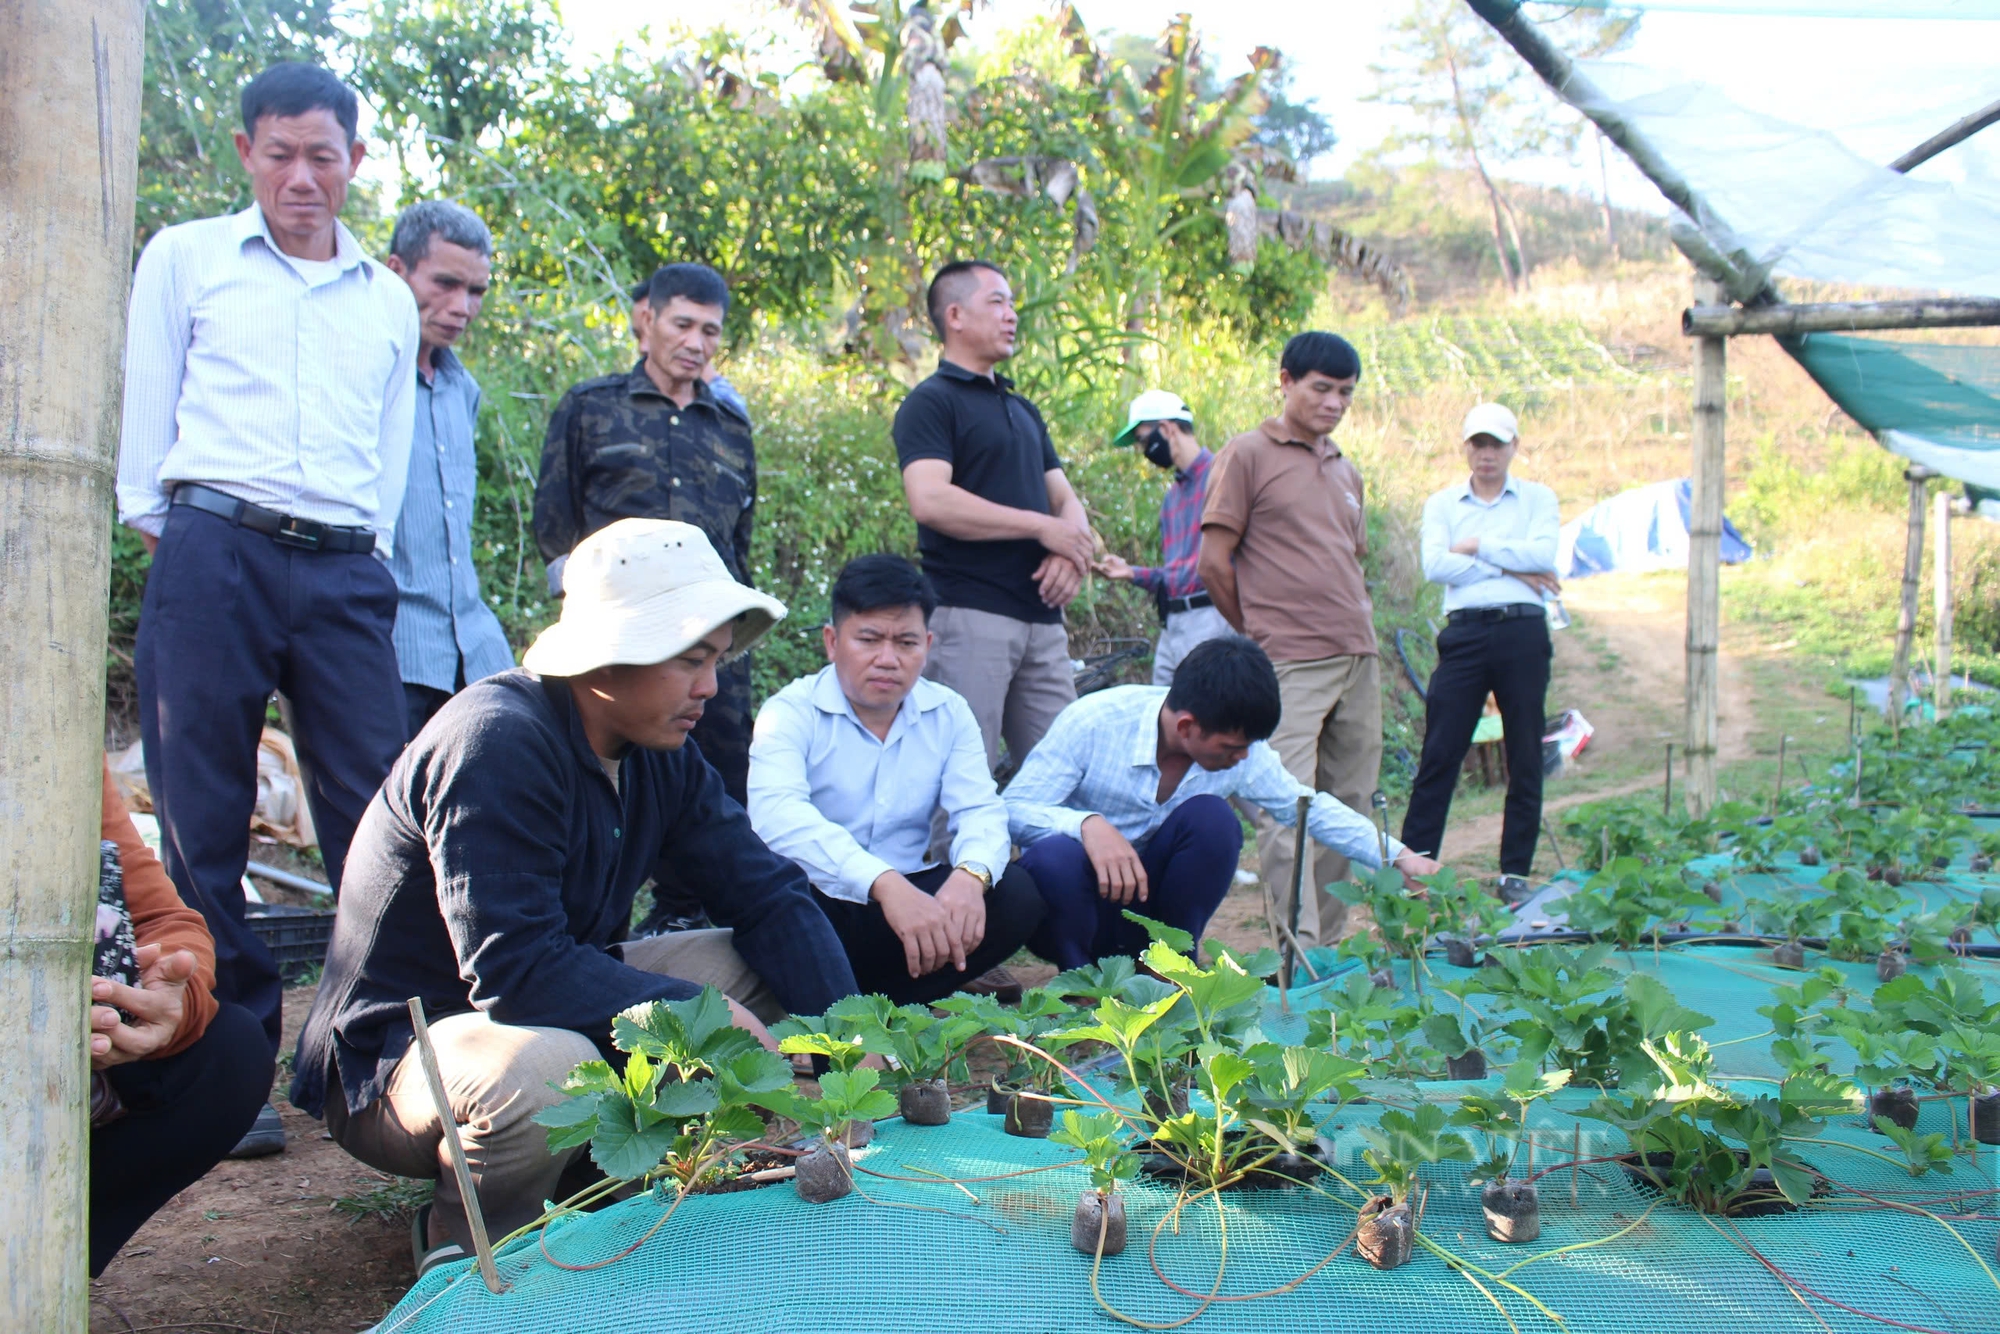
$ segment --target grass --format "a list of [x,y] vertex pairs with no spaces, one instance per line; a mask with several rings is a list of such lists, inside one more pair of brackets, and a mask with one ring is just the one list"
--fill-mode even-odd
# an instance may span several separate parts
[[366,1219],[389,1223],[406,1221],[420,1208],[432,1200],[436,1183],[429,1180],[410,1179],[378,1174],[379,1184],[367,1190],[337,1198],[331,1203],[331,1208],[349,1216],[354,1222]]

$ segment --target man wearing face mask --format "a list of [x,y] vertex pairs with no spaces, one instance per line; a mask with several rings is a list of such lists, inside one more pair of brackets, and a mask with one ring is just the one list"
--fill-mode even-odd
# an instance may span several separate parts
[[1135,566],[1113,553],[1093,565],[1103,577],[1129,581],[1153,594],[1163,625],[1154,658],[1152,685],[1171,686],[1178,663],[1199,643],[1232,632],[1203,585],[1197,568],[1201,544],[1201,521],[1212,454],[1196,440],[1191,410],[1179,396],[1164,390],[1150,390],[1136,397],[1129,407],[1127,425],[1112,443],[1122,446],[1136,441],[1148,462],[1174,475],[1160,505],[1162,564],[1156,567]]

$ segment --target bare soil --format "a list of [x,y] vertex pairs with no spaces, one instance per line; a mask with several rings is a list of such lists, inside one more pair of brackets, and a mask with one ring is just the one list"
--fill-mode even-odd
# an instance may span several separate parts
[[[413,1282],[407,1214],[359,1216],[335,1207],[339,1200],[381,1199],[395,1180],[358,1163],[324,1136],[324,1125],[294,1108],[282,1095],[291,1071],[280,1067],[274,1099],[290,1140],[284,1153],[258,1160],[226,1161],[167,1205],[140,1230],[92,1286],[91,1334],[130,1334],[134,1331],[255,1331],[259,1334],[352,1334],[375,1323]],[[285,1050],[289,1053],[316,988],[298,986],[285,994]]]

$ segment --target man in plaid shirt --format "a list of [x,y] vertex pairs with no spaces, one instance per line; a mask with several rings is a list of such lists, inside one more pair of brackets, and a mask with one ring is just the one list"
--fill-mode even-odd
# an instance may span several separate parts
[[1177,666],[1194,646],[1233,631],[1213,604],[1197,572],[1208,472],[1214,455],[1196,441],[1191,410],[1179,396],[1163,390],[1148,390],[1131,402],[1126,428],[1114,439],[1115,446],[1138,442],[1146,459],[1161,469],[1173,469],[1174,477],[1161,502],[1162,566],[1135,566],[1113,553],[1093,565],[1102,576],[1131,582],[1153,594],[1164,625],[1155,652],[1152,685],[1171,686]]

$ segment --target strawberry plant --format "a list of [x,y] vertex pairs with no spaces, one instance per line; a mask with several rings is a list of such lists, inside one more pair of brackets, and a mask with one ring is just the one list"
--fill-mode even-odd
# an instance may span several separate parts
[[1563,1069],[1543,1071],[1533,1062],[1522,1060],[1510,1065],[1504,1073],[1500,1090],[1496,1093],[1476,1092],[1465,1094],[1451,1124],[1477,1129],[1485,1138],[1487,1157],[1473,1171],[1475,1181],[1503,1181],[1509,1178],[1526,1137],[1531,1104],[1551,1096],[1569,1084],[1570,1072]]
[[1125,1250],[1126,1223],[1122,1197],[1118,1192],[1118,1183],[1135,1177],[1140,1169],[1139,1157],[1127,1147],[1122,1137],[1123,1125],[1117,1113],[1103,1113],[1086,1117],[1074,1111],[1065,1111],[1061,1128],[1049,1135],[1050,1140],[1082,1151],[1091,1179],[1091,1188],[1079,1199],[1072,1224],[1072,1246],[1086,1254],[1115,1255]]
[[1614,943],[1620,950],[1629,951],[1649,942],[1658,953],[1662,931],[1670,926],[1684,925],[1693,914],[1711,907],[1706,895],[1688,883],[1679,869],[1650,865],[1637,858],[1620,858],[1563,901],[1570,926]]
[[552,1153],[589,1144],[592,1159],[611,1179],[636,1180],[664,1174],[683,1188],[763,1133],[763,1123],[753,1107],[791,1087],[791,1066],[732,1023],[723,994],[711,985],[691,1000],[647,1003],[622,1012],[613,1023],[613,1044],[627,1056],[621,1070],[602,1060],[584,1061],[569,1073],[561,1087],[565,1099],[537,1113],[533,1119],[547,1128]]

